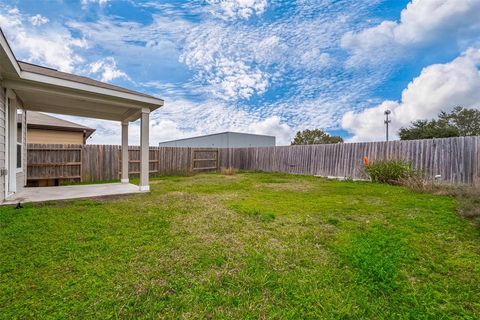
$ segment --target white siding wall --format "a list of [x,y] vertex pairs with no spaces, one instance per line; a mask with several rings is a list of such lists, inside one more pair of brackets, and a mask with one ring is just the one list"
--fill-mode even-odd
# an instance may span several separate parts
[[[5,121],[6,117],[5,116],[5,99],[6,93],[5,88],[0,86],[0,168],[6,168],[5,153],[6,142],[5,139],[5,127],[6,129]],[[5,196],[5,177],[0,175],[0,201],[3,201]]]
[[[6,155],[6,119],[7,119],[5,111],[6,89],[0,86],[0,168],[7,168]],[[23,112],[22,120],[23,140],[23,168],[22,172],[16,173],[16,182],[17,192],[22,190],[26,184],[26,173],[27,159],[26,136],[26,121],[25,112]],[[5,197],[5,176],[0,176],[0,201],[3,201]],[[21,102],[17,99],[17,104],[22,108]]]

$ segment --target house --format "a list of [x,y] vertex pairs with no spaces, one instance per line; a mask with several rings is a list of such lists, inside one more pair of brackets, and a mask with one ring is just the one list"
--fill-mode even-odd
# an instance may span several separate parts
[[[122,152],[122,159],[128,159],[128,134],[129,122],[139,119],[141,128],[140,139],[140,179],[138,191],[149,191],[149,123],[150,113],[164,105],[164,101],[156,97],[98,81],[89,78],[67,73],[17,60],[6,39],[2,30],[0,30],[0,124],[0,192],[0,200],[16,201],[18,195],[23,191],[26,181],[26,157],[27,153],[26,142],[26,113],[30,111],[53,113],[116,121],[121,122]],[[128,161],[122,161],[122,172],[121,181],[125,186],[115,186],[120,193],[133,186],[129,184]],[[104,190],[114,190],[113,186]]]
[[231,148],[254,147],[258,147],[275,146],[276,142],[275,136],[242,133],[230,132],[222,132],[224,133],[219,133],[194,137],[169,141],[159,143],[159,147],[196,147]]
[[95,132],[95,129],[90,128],[83,125],[68,121],[42,113],[33,111],[28,111],[26,114],[26,121],[27,127],[26,140],[27,144],[86,144],[87,139]]

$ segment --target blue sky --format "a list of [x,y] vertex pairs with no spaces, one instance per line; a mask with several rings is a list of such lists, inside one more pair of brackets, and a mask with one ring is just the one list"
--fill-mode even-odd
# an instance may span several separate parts
[[[87,76],[161,97],[166,100],[166,106],[152,114],[151,145],[161,141],[228,130],[276,135],[278,144],[288,144],[296,131],[308,128],[321,128],[352,141],[379,140],[383,138],[383,110],[392,109],[392,125],[394,132],[414,119],[434,117],[441,110],[448,110],[459,104],[471,107],[480,108],[480,38],[480,0],[369,0],[361,1],[339,0],[169,0],[165,1],[93,0],[8,1],[0,3],[0,23],[16,55],[19,59]],[[97,128],[92,143],[119,143],[119,125],[113,122],[65,117]],[[133,124],[132,141],[138,141],[138,124]]]

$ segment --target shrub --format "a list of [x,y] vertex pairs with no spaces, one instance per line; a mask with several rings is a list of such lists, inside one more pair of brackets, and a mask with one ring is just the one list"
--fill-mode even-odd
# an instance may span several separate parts
[[387,160],[385,161],[379,161],[374,163],[370,163],[365,169],[372,181],[376,182],[394,184],[399,184],[403,180],[418,175],[412,167],[410,163],[404,161],[398,160]]

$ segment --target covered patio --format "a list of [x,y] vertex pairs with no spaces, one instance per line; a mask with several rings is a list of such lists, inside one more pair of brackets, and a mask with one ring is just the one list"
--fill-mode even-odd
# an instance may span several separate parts
[[[16,110],[21,110],[34,111],[76,116],[115,121],[121,124],[122,169],[121,184],[104,186],[96,185],[72,187],[24,188],[21,182],[16,181],[15,174],[10,174],[5,179],[5,197],[6,203],[21,199],[25,201],[40,201],[71,198],[94,196],[97,192],[101,195],[107,195],[149,191],[149,118],[151,112],[163,106],[164,101],[156,97],[98,81],[85,77],[62,72],[52,69],[16,60],[3,35],[0,34],[1,45],[0,60],[2,67],[2,72],[0,76],[1,87],[5,88],[8,98],[8,107],[12,116],[7,120],[9,124],[7,134],[9,145],[6,151],[6,173],[16,173],[17,158],[24,153],[17,150]],[[128,150],[128,139],[129,123],[140,119],[140,173],[139,186],[129,185]]]

